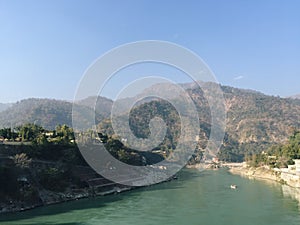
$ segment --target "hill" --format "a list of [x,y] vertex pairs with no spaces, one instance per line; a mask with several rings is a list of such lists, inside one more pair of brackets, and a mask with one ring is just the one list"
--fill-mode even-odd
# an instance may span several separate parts
[[[221,86],[224,94],[226,111],[227,111],[226,130],[224,141],[219,156],[222,159],[232,161],[242,161],[245,155],[260,152],[272,145],[286,142],[294,129],[300,129],[300,100],[270,96],[251,90],[246,90],[225,86]],[[162,117],[168,125],[175,123],[175,125],[168,127],[167,138],[162,144],[167,148],[172,148],[176,143],[176,135],[170,135],[179,133],[174,129],[180,129],[180,124],[172,107],[166,105],[165,101],[158,99],[153,99],[149,102],[141,101],[132,109],[129,123],[134,134],[138,134],[145,139],[149,133],[148,121],[156,116]],[[210,134],[210,123],[211,117],[209,107],[202,90],[198,87],[192,84],[185,84],[181,86],[184,87],[194,101],[199,113],[202,142],[198,144],[205,148],[205,143]],[[99,130],[103,132],[113,133],[112,132],[109,120],[105,120],[99,126]],[[215,88],[213,83],[204,83],[212,90]],[[153,90],[159,88],[162,84],[152,86]],[[163,84],[163,89],[168,88],[167,84]],[[128,102],[128,99],[123,101]]]
[[[43,99],[31,98],[20,101],[14,104],[10,107],[0,113],[0,127],[13,127],[27,123],[34,123],[42,126],[48,129],[53,129],[59,124],[65,124],[72,127],[72,103],[67,101],[58,100],[50,99]],[[107,102],[105,107],[101,105],[97,108],[96,113],[96,123],[100,122],[104,118],[108,116],[107,112],[108,112],[111,102],[107,98],[100,102]],[[78,103],[82,109],[84,113],[91,113],[92,109],[86,106],[88,101],[91,100],[88,98],[83,100]],[[81,118],[83,122],[84,122],[84,118]]]
[[[105,97],[103,97],[91,96],[77,102],[77,104],[88,107],[94,109],[95,109],[96,112],[100,114],[104,117],[109,117],[113,103],[113,101],[112,100]],[[96,101],[96,106],[95,104]]]
[[[238,161],[242,160],[245,155],[260,152],[272,145],[286,142],[293,131],[300,128],[300,99],[284,98],[270,96],[251,90],[240,89],[227,86],[221,86],[224,94],[225,102],[225,106],[227,111],[226,130],[224,141],[219,157],[227,160]],[[54,129],[57,124],[63,124],[72,125],[72,102],[48,99],[26,99],[14,104],[10,107],[0,113],[0,127],[6,127],[15,126],[30,122],[38,124],[43,126],[47,129]],[[180,125],[174,107],[163,100],[158,98],[150,98],[139,101],[131,111],[130,124],[133,133],[140,137],[144,138],[149,135],[149,130],[148,121],[156,116],[163,118],[168,126],[167,137],[160,147],[164,149],[172,149],[176,144],[179,133]],[[181,85],[189,94],[194,102],[199,113],[201,132],[200,136],[202,142],[198,146],[204,147],[210,134],[211,118],[209,106],[202,89],[191,83]],[[101,97],[97,100],[95,107],[90,107],[95,101],[95,97],[90,97],[77,102],[85,113],[90,113],[96,108],[96,123],[99,123],[99,131],[113,135],[109,119],[109,117],[113,101],[109,99]],[[145,90],[146,93],[151,93],[151,90],[164,90],[168,88],[168,84],[158,84]],[[213,91],[216,84],[210,83],[203,83]],[[120,100],[124,105],[128,104],[129,99]],[[80,120],[84,123],[86,122],[83,116]],[[139,94],[134,100],[140,99]]]

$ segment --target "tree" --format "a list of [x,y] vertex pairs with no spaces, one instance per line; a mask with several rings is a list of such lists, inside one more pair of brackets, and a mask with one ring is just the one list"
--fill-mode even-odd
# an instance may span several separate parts
[[49,143],[46,136],[44,135],[46,134],[41,134],[43,133],[40,134],[33,140],[33,144],[40,146],[45,146],[49,144]]
[[14,164],[15,162],[16,167],[18,167],[22,169],[27,168],[29,168],[30,164],[31,164],[32,160],[28,158],[28,156],[24,153],[19,153],[21,154],[16,154],[13,158]]
[[19,135],[22,139],[22,141],[33,141],[40,133],[44,131],[44,129],[40,126],[33,124],[27,123],[29,124],[22,125],[24,126],[17,127],[18,133],[19,131]]
[[73,129],[64,124],[65,125],[60,125],[56,126],[55,133],[54,137],[56,137],[57,141],[64,144],[69,144],[71,140],[74,140],[75,138],[74,132]]
[[2,128],[4,129],[0,129],[0,136],[1,136],[7,139],[13,140],[19,135],[10,128]]

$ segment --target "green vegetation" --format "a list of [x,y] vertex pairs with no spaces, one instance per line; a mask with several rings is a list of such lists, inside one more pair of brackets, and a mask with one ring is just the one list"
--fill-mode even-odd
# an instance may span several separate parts
[[294,164],[293,159],[300,159],[300,131],[295,131],[294,130],[293,135],[290,136],[289,141],[285,144],[275,145],[269,148],[261,153],[251,155],[246,157],[248,164],[254,167],[263,166],[263,165],[267,165],[273,168],[276,167],[276,168],[280,168],[287,167],[287,165],[291,165]]
[[[218,156],[222,161],[243,161],[246,155],[250,155],[257,154],[274,145],[278,145],[284,143],[291,134],[293,129],[300,129],[300,100],[268,96],[258,92],[222,86],[225,100],[225,106],[227,110],[226,131],[225,139]],[[4,111],[0,112],[0,127],[6,127],[6,130],[2,130],[0,134],[4,139],[15,140],[19,137],[25,140],[35,139],[38,145],[42,145],[46,146],[49,138],[42,134],[38,137],[32,136],[32,132],[39,127],[33,127],[23,131],[23,136],[19,136],[16,129],[12,131],[10,127],[17,127],[27,123],[39,125],[48,130],[55,130],[57,124],[65,124],[70,127],[71,121],[72,103],[65,101],[61,101],[46,99],[27,99],[12,105]],[[180,134],[180,122],[178,114],[172,105],[162,100],[157,99],[154,101],[141,101],[130,113],[130,126],[134,134],[138,137],[148,137],[149,133],[149,120],[156,116],[160,117],[166,122],[167,128],[167,133],[166,137],[160,145],[154,150],[163,152],[167,154],[175,148]],[[201,131],[199,135],[200,139],[198,147],[196,150],[198,152],[205,148],[210,135],[211,119],[209,106],[202,90],[195,85],[191,84],[182,85],[192,98],[199,113],[200,127]],[[108,118],[113,103],[111,100],[100,97],[95,106],[96,112],[96,123],[99,123],[98,127],[99,132],[106,134],[111,137],[114,135]],[[90,97],[77,103],[81,106],[82,112],[90,115],[95,97]],[[210,83],[203,83],[205,87],[213,92],[216,84]],[[53,142],[64,142],[61,138],[57,136]],[[87,123],[83,117],[78,120],[85,124]],[[124,104],[129,101],[125,99]],[[156,89],[155,84],[152,88]]]
[[[72,187],[76,189],[85,188],[89,186],[87,181],[83,181],[81,176],[73,171],[89,170],[88,173],[92,174],[92,178],[99,177],[94,171],[89,168],[78,149],[74,141],[75,137],[73,129],[65,125],[57,125],[54,130],[49,130],[37,125],[28,123],[12,129],[8,128],[0,129],[3,141],[0,147],[0,182],[6,185],[1,185],[0,192],[1,202],[18,201],[30,201],[34,199],[39,202],[38,190],[44,189],[48,191],[56,192],[64,192]],[[99,133],[95,140],[104,144],[106,148],[115,158],[126,163],[134,165],[145,165],[159,162],[164,159],[161,155],[153,153],[142,152],[138,152],[127,147],[117,139],[107,135]]]
[[[125,163],[133,165],[150,165],[161,161],[175,150],[181,134],[181,118],[187,118],[188,112],[184,109],[180,116],[173,105],[162,99],[147,99],[150,101],[140,101],[130,112],[129,125],[134,135],[140,138],[147,138],[150,134],[149,122],[156,117],[161,117],[167,127],[165,139],[157,146],[149,152],[140,152],[130,148],[126,141],[121,142],[113,131],[111,122],[108,118],[112,104],[111,100],[102,98],[96,105],[96,113],[97,133],[91,130],[76,134],[70,126],[72,106],[70,102],[45,99],[28,99],[15,104],[0,113],[0,177],[0,183],[5,184],[0,186],[0,199],[7,204],[11,201],[29,202],[31,201],[40,202],[40,189],[45,193],[70,193],[70,190],[75,190],[89,188],[91,183],[105,184],[105,180],[89,168],[79,151],[75,141],[75,134],[80,136],[84,144],[91,140],[95,146],[103,144],[113,157]],[[223,87],[227,117],[225,139],[217,156],[221,161],[238,162],[246,159],[250,165],[255,166],[285,167],[292,163],[292,159],[300,159],[300,132],[295,130],[300,130],[300,100],[288,99],[264,95],[257,92],[227,87]],[[192,85],[185,85],[186,90],[190,95],[199,113],[200,130],[197,147],[189,162],[191,164],[197,163],[203,158],[203,154],[210,136],[211,124],[210,108],[202,90]],[[77,103],[84,115],[89,115],[94,110],[90,106],[96,97],[91,97]],[[121,112],[118,117],[124,118],[124,122],[129,123]],[[78,118],[82,123],[86,124],[85,118]],[[214,89],[214,84],[204,83],[207,85]],[[89,189],[92,193],[95,189]],[[186,137],[192,136],[187,133]]]
[[154,164],[159,162],[163,160],[164,158],[162,155],[149,152],[142,152],[136,151],[125,146],[122,142],[117,139],[110,137],[106,135],[100,134],[101,138],[102,141],[105,146],[105,147],[110,153],[113,156],[120,161],[124,162],[125,163],[137,166],[142,166]]
[[28,158],[28,156],[24,153],[19,153],[21,154],[16,154],[13,158],[13,160],[15,164],[15,166],[20,168],[22,169],[31,167],[30,166],[31,161],[32,163],[32,159]]
[[[0,129],[0,132],[5,140],[4,145],[12,147],[19,145],[19,151],[11,151],[7,153],[13,157],[15,161],[20,161],[19,164],[24,164],[24,160],[27,156],[37,160],[42,160],[53,161],[78,165],[86,165],[75,143],[74,130],[66,125],[57,125],[55,130],[47,130],[38,125],[30,124],[25,124],[14,129],[6,128]],[[101,141],[112,155],[119,160],[132,165],[144,165],[149,157],[148,164],[161,161],[163,157],[156,154],[146,153],[140,153],[125,146],[118,139],[99,133],[95,140]],[[13,152],[18,154],[14,155],[11,155]]]
[[16,132],[12,131],[11,128],[2,128],[4,129],[0,129],[0,136],[5,139],[12,140],[14,140],[18,136]]
[[38,180],[41,185],[47,189],[51,191],[63,192],[68,186],[69,182],[68,183],[69,180],[72,176],[72,172],[68,170],[69,169],[63,166],[52,166],[38,171]]
[[3,139],[0,148],[0,182],[6,185],[1,185],[0,194],[4,202],[13,200],[30,202],[30,201],[38,198],[37,190],[39,186],[52,191],[63,191],[72,182],[68,181],[75,178],[71,171],[72,165],[86,165],[74,142],[74,134],[72,129],[65,125],[58,125],[55,130],[49,131],[38,125],[28,123],[12,129],[8,128],[0,129],[0,133]]
[[[247,155],[252,155],[257,154],[274,145],[278,145],[284,143],[292,133],[293,129],[300,129],[300,100],[268,96],[261,93],[249,90],[245,90],[224,86],[222,86],[225,100],[225,106],[227,110],[226,130],[224,142],[217,156],[223,161],[236,162],[242,162]],[[156,150],[171,151],[176,147],[177,140],[180,135],[180,121],[177,113],[173,107],[168,103],[162,100],[154,100],[143,104],[139,104],[130,112],[130,124],[132,132],[138,136],[146,138],[149,134],[149,120],[155,116],[161,117],[166,122],[168,129],[166,138],[160,146]],[[202,90],[192,85],[184,85],[195,104],[199,113],[200,127],[200,132],[199,149],[205,149],[210,134],[211,118],[209,106],[205,98]],[[101,132],[113,135],[109,119],[101,122],[98,127]],[[210,90],[214,90],[214,84],[210,83],[203,83]]]
[[[153,153],[155,152],[160,154],[161,156],[166,157],[173,151],[176,149],[177,143],[181,133],[181,122],[178,113],[173,105],[163,100],[154,100],[149,102],[141,104],[133,108],[130,113],[129,120],[129,125],[134,135],[139,138],[148,138],[150,134],[149,124],[151,120],[156,117],[162,118],[165,123],[167,128],[165,137],[163,141],[157,146],[153,149],[151,149]],[[113,137],[116,135],[113,131],[111,121],[108,119],[101,122],[98,126],[99,132],[106,134]],[[191,159],[194,163],[199,161],[202,157],[202,153],[201,149],[205,146],[205,140],[201,139],[197,149],[195,149],[195,153]],[[202,136],[206,136],[204,133],[210,128],[207,128],[202,124],[201,130]],[[124,123],[126,123],[126,118],[124,118]],[[123,115],[120,115],[121,120]],[[204,132],[203,128],[207,129]],[[147,154],[145,153],[138,153],[141,154]]]
[[180,129],[181,129],[179,116],[175,108],[169,103],[163,100],[161,101],[152,101],[148,103],[143,104],[140,106],[133,109],[130,114],[129,123],[131,129],[134,135],[140,138],[145,138],[149,137],[150,133],[149,124],[151,119],[155,117],[160,117],[165,121],[167,128],[166,136],[163,142],[157,149],[164,149],[168,150],[175,149],[177,144],[178,139],[180,135]]
[[16,103],[12,106],[6,110],[0,113],[0,126],[7,127],[15,126],[14,127],[22,125],[27,123],[38,124],[48,129],[54,129],[57,124],[66,124],[71,125],[71,117],[72,103],[62,101],[46,99],[27,99]]

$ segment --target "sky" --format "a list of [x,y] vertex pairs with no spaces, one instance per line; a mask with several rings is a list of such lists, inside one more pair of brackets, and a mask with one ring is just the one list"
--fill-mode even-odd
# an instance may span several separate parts
[[[30,1],[0,0],[0,103],[13,102],[30,97],[49,98],[72,100],[85,71],[97,58],[113,48],[131,42],[146,40],[160,40],[172,42],[185,47],[199,55],[215,74],[217,80],[222,84],[241,88],[252,89],[271,95],[288,96],[300,93],[300,1],[294,0],[281,1],[277,0],[257,0],[247,1],[243,0],[165,1],[120,0],[96,1],[89,0],[85,1],[73,0]],[[120,90],[122,82],[116,82],[110,89]],[[184,76],[179,82],[186,82]],[[108,90],[106,96],[111,97]]]

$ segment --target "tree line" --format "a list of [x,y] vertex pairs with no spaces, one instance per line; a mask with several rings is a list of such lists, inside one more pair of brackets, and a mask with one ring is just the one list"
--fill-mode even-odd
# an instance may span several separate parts
[[250,166],[256,167],[266,165],[270,166],[272,168],[283,168],[288,166],[289,165],[293,165],[294,163],[293,159],[300,159],[300,131],[298,130],[294,130],[287,143],[283,144],[274,145],[268,148],[267,150],[257,154],[254,154],[246,156],[246,160]]
[[0,136],[8,142],[32,142],[33,144],[37,144],[41,145],[46,144],[51,142],[54,143],[65,143],[63,144],[71,143],[75,138],[73,129],[64,124],[65,125],[57,125],[55,130],[47,130],[41,126],[34,124],[30,123],[26,123],[26,124],[12,128],[4,128],[0,129]]

